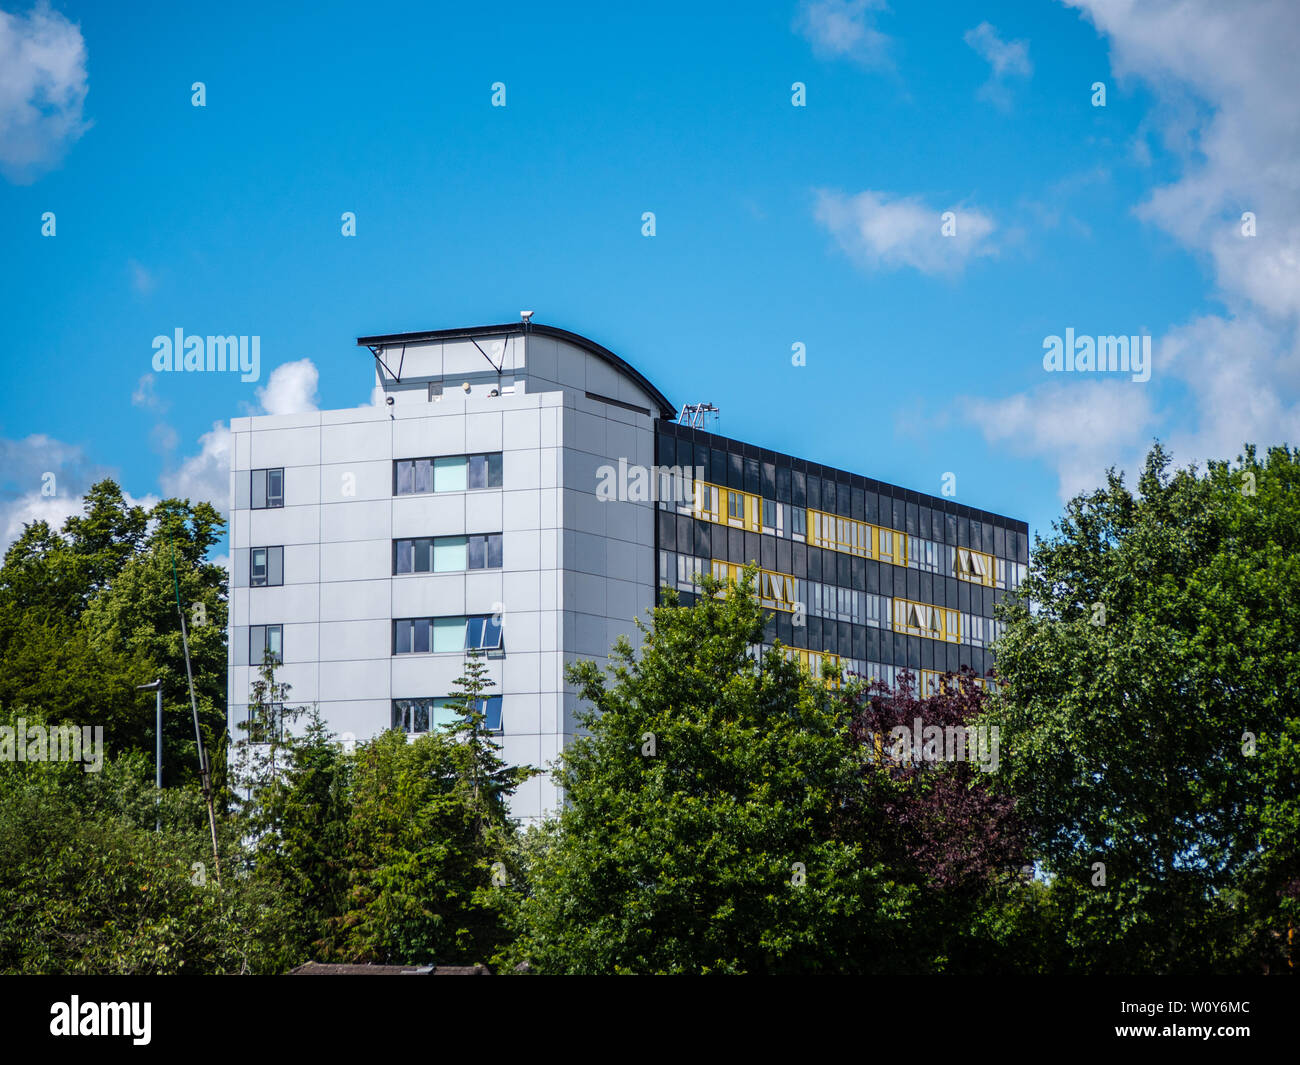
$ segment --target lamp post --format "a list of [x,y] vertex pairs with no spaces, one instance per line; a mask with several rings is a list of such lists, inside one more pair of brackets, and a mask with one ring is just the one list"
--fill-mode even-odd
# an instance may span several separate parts
[[[162,753],[162,682],[160,678],[148,684],[136,686],[136,690],[155,691],[156,697],[156,807],[160,802],[162,783],[161,767]],[[156,813],[156,832],[161,832],[160,807]]]

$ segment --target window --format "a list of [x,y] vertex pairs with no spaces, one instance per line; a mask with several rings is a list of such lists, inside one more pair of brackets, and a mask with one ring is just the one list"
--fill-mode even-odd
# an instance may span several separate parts
[[776,511],[777,512],[776,504],[774,500],[764,498],[761,502],[762,508],[762,524],[765,530],[775,530],[777,527]]
[[256,667],[264,663],[266,655],[270,655],[275,664],[282,664],[283,659],[282,646],[282,625],[261,625],[249,626],[249,665]]
[[910,567],[929,572],[938,573],[939,569],[938,563],[939,553],[938,545],[931,541],[915,536],[908,536],[908,542],[907,563]]
[[796,662],[818,679],[822,679],[822,669],[823,663],[828,662],[834,667],[838,676],[833,676],[825,682],[828,687],[839,688],[842,681],[844,663],[838,655],[825,652],[814,652],[809,650],[793,648],[786,651],[787,659]]
[[468,569],[468,538],[460,535],[450,537],[441,537],[431,541],[431,564],[423,564],[417,552],[416,571],[450,572]]
[[894,598],[893,631],[955,643],[961,643],[961,624],[959,611],[916,602],[900,598]]
[[502,487],[503,482],[502,463],[503,457],[501,453],[490,453],[486,454],[469,456],[468,487],[474,489]]
[[502,454],[498,452],[469,455],[435,457],[395,460],[394,465],[394,494],[398,495],[440,492],[453,492],[502,487]]
[[503,652],[503,620],[498,614],[404,619],[394,620],[393,654],[458,653],[472,649],[494,652]]
[[809,543],[820,547],[865,557],[872,557],[872,526],[867,523],[811,509],[812,530]]
[[965,548],[953,548],[953,568],[957,577],[970,582],[992,587],[995,581],[994,557],[983,552]]
[[[809,544],[827,549],[904,566],[908,565],[907,534],[810,508],[793,512],[792,534],[805,535]],[[924,543],[916,538],[912,538],[918,544]],[[924,559],[920,567],[925,568]]]
[[469,569],[501,568],[503,563],[502,533],[406,539],[393,541],[393,574],[465,571]]
[[[692,510],[695,517],[715,523],[757,532],[761,531],[761,499],[758,495],[697,481]],[[725,514],[719,509],[724,502],[726,506]]]
[[[799,581],[791,575],[783,574],[759,568],[755,578],[754,590],[762,607],[789,613],[797,612],[799,602]],[[712,574],[720,581],[733,581],[739,584],[743,577],[744,566],[712,559]]]
[[283,584],[283,546],[250,548],[250,587],[278,586]]
[[694,516],[700,519],[716,523],[722,524],[719,501],[720,491],[718,487],[702,481],[697,481],[693,509]]
[[251,509],[280,508],[284,506],[283,491],[284,472],[283,468],[251,470]]
[[890,562],[902,566],[907,566],[906,535],[902,533],[897,533],[892,530],[875,527],[875,531],[877,546],[876,556],[878,560]]
[[466,620],[462,617],[430,618],[432,637],[429,649],[435,653],[450,653],[464,650],[466,639]]
[[466,649],[497,650],[502,647],[502,637],[503,619],[497,614],[467,618],[465,645]]
[[[392,700],[392,728],[401,730],[411,735],[424,734],[446,726],[456,726],[462,721],[458,712],[460,704],[459,698],[449,697],[398,699]],[[502,695],[483,698],[484,727],[488,732],[500,732],[502,728]]]
[[801,536],[806,536],[807,526],[807,510],[803,508],[794,508],[791,512],[791,529],[792,535]]
[[454,724],[458,717],[450,705],[454,700],[450,697],[431,698],[397,699],[392,701],[392,727],[414,735],[428,733],[445,725]]
[[433,492],[442,492],[465,491],[468,485],[467,470],[467,460],[463,457],[442,457],[433,459]]

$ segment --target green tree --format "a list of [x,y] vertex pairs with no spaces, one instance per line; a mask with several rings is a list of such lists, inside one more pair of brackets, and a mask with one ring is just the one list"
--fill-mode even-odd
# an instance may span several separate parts
[[260,919],[257,932],[264,953],[273,958],[275,971],[284,971],[324,953],[329,925],[343,914],[347,907],[349,857],[348,828],[352,759],[326,727],[316,707],[310,709],[304,729],[292,728],[299,715],[291,710],[281,729],[267,730],[254,725],[251,741],[273,738],[278,747],[253,774],[258,786],[251,788],[244,815],[252,838],[246,873],[265,887],[264,895],[273,901]]
[[505,766],[484,724],[483,700],[490,684],[479,656],[470,654],[463,676],[456,682],[460,719],[443,729],[409,740],[404,733],[391,729],[357,750],[351,771],[347,833],[349,891],[346,911],[330,922],[329,942],[333,955],[351,961],[469,963],[488,961],[508,937],[504,916],[510,900],[506,888],[518,875],[514,824],[509,818],[507,801],[519,783],[535,773],[534,768]]
[[470,796],[480,837],[484,845],[494,853],[501,851],[505,844],[504,837],[511,834],[507,800],[521,784],[539,772],[534,766],[515,767],[508,765],[500,755],[500,750],[486,724],[486,705],[490,690],[496,684],[489,678],[481,650],[472,650],[467,653],[463,674],[453,683],[453,696],[447,707],[457,719],[446,728],[457,736],[463,749],[464,775],[470,787]]
[[[86,772],[81,762],[0,762],[0,973],[89,974],[243,973],[271,971],[276,959],[263,951],[255,931],[275,900],[254,880],[236,878],[219,888],[212,875],[212,855],[205,806],[194,786],[166,789],[158,802],[151,759],[137,751],[106,758],[99,772]],[[230,822],[221,823],[223,850],[236,849],[240,842]]]
[[0,582],[0,704],[80,723],[104,725],[108,749],[154,751],[152,700],[133,689],[161,675],[164,682],[164,768],[168,784],[186,781],[197,776],[197,759],[176,604],[177,582],[187,615],[201,727],[210,752],[219,746],[225,725],[226,651],[226,573],[204,559],[221,535],[222,519],[209,504],[166,499],[148,511],[128,504],[116,483],[106,479],[88,490],[81,515],[70,517],[59,534],[42,522],[30,524],[5,554]]
[[548,973],[692,973],[881,971],[888,968],[892,937],[902,930],[913,890],[892,884],[859,842],[838,832],[841,809],[861,795],[860,757],[849,740],[846,719],[824,685],[774,650],[758,662],[750,650],[761,638],[765,615],[753,595],[753,566],[739,585],[723,586],[706,574],[698,604],[682,608],[670,588],[646,627],[638,654],[624,638],[614,647],[609,681],[590,661],[573,664],[568,675],[590,707],[579,718],[588,734],[575,739],[562,755],[558,775],[568,799],[559,817],[530,846],[529,881],[517,909],[519,940],[500,960]]
[[[205,561],[208,552],[218,543],[224,523],[211,504],[164,500],[150,511],[151,530],[117,569],[110,586],[92,598],[79,627],[81,638],[100,656],[138,664],[127,679],[141,684],[160,676],[163,681],[165,782],[195,779],[198,762],[178,606],[178,593],[185,620],[201,734],[209,754],[225,745],[227,692],[227,574],[222,567]],[[136,743],[148,750],[152,748],[153,718],[147,712],[143,715],[144,737]]]
[[1149,453],[1134,494],[1112,470],[1104,488],[1070,501],[1052,539],[1037,542],[1023,597],[1004,608],[1007,630],[997,646],[1002,686],[994,712],[1003,729],[1005,768],[1051,882],[1052,907],[1061,922],[1071,968],[1111,972],[1253,971],[1286,968],[1288,922],[1296,923],[1300,771],[1296,701],[1300,671],[1300,461],[1288,448],[1271,449],[1262,464],[1250,448],[1235,469],[1222,462],[1170,472],[1167,453],[1158,445]]

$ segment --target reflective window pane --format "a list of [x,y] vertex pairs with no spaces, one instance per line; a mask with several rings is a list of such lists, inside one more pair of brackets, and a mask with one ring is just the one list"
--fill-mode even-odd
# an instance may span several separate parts
[[487,557],[486,564],[487,568],[501,568],[503,564],[502,559],[502,534],[491,534],[487,539]]
[[251,508],[260,509],[267,507],[266,496],[266,486],[265,471],[255,469],[251,474]]
[[501,453],[495,453],[487,455],[488,468],[487,483],[487,487],[502,487],[503,482],[502,467],[502,461],[503,457]]
[[482,536],[473,536],[469,538],[468,553],[468,569],[483,569],[486,561],[486,538]]
[[418,573],[431,572],[433,568],[432,553],[432,540],[428,538],[421,538],[413,541],[413,571]]
[[283,507],[283,478],[284,472],[282,468],[266,470],[266,507]]
[[394,572],[400,574],[413,573],[414,549],[414,542],[410,540],[397,540],[395,544],[395,557]]
[[428,653],[430,649],[431,624],[429,619],[415,619],[412,623],[412,653]]
[[471,617],[467,619],[465,639],[465,649],[481,648],[484,628],[484,617]]
[[427,459],[415,459],[414,489],[415,493],[425,493],[434,491],[434,481],[431,461]]
[[469,489],[482,489],[488,487],[488,468],[486,455],[474,455],[469,457],[468,485]]
[[408,620],[400,620],[395,622],[395,654],[402,654],[412,653],[412,622]]
[[395,490],[397,494],[411,494],[414,490],[414,462],[410,460],[401,460],[396,463],[397,472]]

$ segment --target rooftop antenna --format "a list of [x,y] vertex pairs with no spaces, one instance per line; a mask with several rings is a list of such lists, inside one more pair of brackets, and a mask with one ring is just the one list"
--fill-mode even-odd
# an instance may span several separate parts
[[698,403],[694,404],[684,404],[678,416],[678,424],[687,425],[693,428],[711,429],[716,427],[720,417],[720,409],[711,403]]

